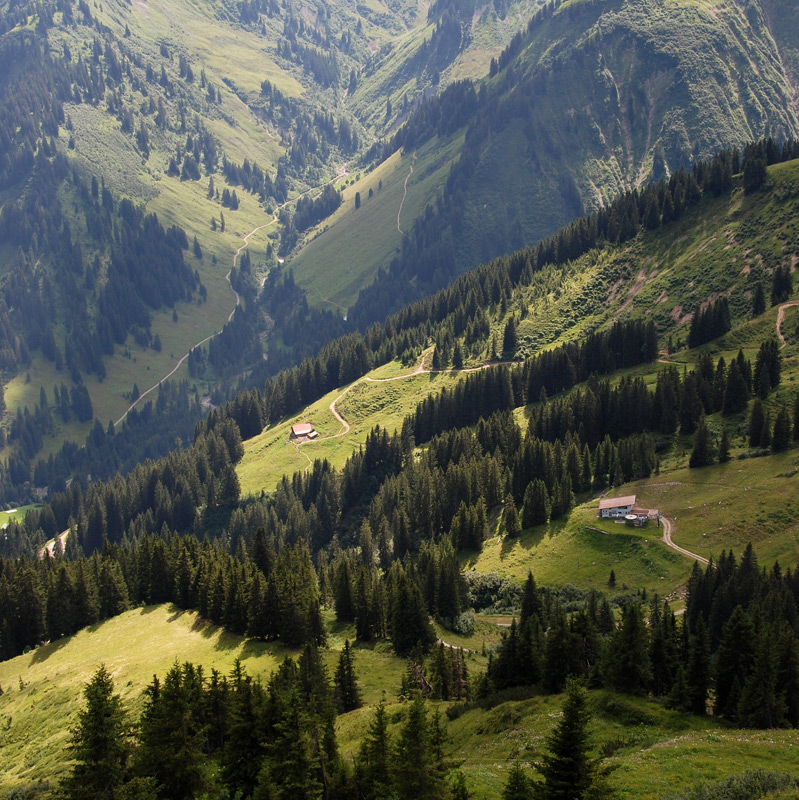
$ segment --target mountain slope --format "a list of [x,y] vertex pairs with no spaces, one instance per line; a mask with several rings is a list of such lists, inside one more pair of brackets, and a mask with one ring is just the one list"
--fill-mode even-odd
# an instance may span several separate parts
[[[381,281],[353,308],[353,319],[364,323],[424,292],[439,287],[471,265],[551,234],[585,210],[595,209],[627,189],[640,186],[714,152],[764,136],[789,137],[797,133],[795,68],[791,67],[797,34],[785,6],[775,4],[765,13],[758,4],[719,0],[711,3],[619,2],[608,3],[570,2],[540,12],[498,61],[492,75],[470,91],[455,86],[414,113],[392,143],[409,154],[431,142],[443,153],[455,137],[466,135],[445,185],[428,193],[430,207],[408,231],[401,254],[392,260],[389,279]],[[326,236],[335,250],[334,226],[313,243],[315,263],[326,264]],[[370,235],[355,213],[344,222],[350,237]],[[397,213],[395,200],[386,197],[385,226]],[[408,182],[413,186],[423,175],[415,172]],[[367,276],[373,264],[361,262],[361,268]],[[301,252],[297,263],[308,270]],[[387,248],[381,264],[392,257]]]
[[[82,443],[96,418],[102,426],[121,422],[126,410],[167,375],[175,382],[199,376],[186,363],[189,350],[212,337],[255,296],[259,279],[278,266],[277,253],[291,247],[301,216],[297,201],[307,202],[304,219],[325,217],[338,201],[335,192],[314,200],[334,177],[343,175],[373,133],[389,130],[432,85],[397,83],[405,98],[386,120],[383,98],[374,124],[375,101],[350,96],[367,88],[376,52],[392,51],[401,36],[422,46],[425,35],[433,36],[439,21],[421,15],[415,5],[352,7],[337,3],[323,10],[306,3],[243,2],[225,3],[172,0],[149,4],[112,1],[94,8],[85,3],[16,3],[0,5],[0,103],[5,111],[0,151],[0,244],[4,325],[0,337],[0,362],[8,412],[6,432],[18,410],[37,420],[35,436],[22,455],[15,445],[4,453],[20,458],[20,475],[68,441]],[[131,202],[158,219],[165,231],[177,227],[183,252],[172,254],[176,273],[186,267],[182,286],[164,294],[143,291],[143,262],[130,263],[124,292],[112,290],[115,265],[144,242],[119,234],[122,203]],[[523,0],[502,23],[494,10],[476,20],[437,66],[446,71],[468,58],[478,37],[486,54],[496,54],[535,5]],[[263,359],[257,334],[232,364],[206,369],[197,388],[202,394]],[[56,414],[62,386],[70,397],[74,390],[88,392],[87,412]],[[175,427],[159,452],[177,435],[186,438],[199,411],[196,402],[186,428]],[[262,319],[257,333],[269,334]]]

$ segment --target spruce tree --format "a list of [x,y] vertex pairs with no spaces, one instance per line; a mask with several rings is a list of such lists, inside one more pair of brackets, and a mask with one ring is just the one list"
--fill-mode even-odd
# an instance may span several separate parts
[[785,450],[790,446],[791,438],[790,422],[787,409],[783,407],[778,413],[774,423],[773,432],[771,436],[771,449],[774,454]]
[[512,495],[508,494],[506,497],[503,514],[503,524],[505,528],[506,534],[509,538],[513,538],[518,537],[522,529],[518,513]]
[[706,705],[711,683],[710,662],[710,648],[706,626],[701,616],[696,625],[695,633],[690,643],[688,665],[685,678],[687,686],[688,697],[691,711],[696,714],[702,715],[706,714]]
[[727,463],[730,459],[730,447],[729,436],[726,427],[722,429],[722,433],[719,445],[719,455],[718,457],[719,463]]
[[390,800],[394,795],[391,777],[392,755],[392,746],[388,731],[388,723],[384,704],[381,700],[375,711],[375,716],[364,737],[356,764],[356,780],[360,794],[367,800]]
[[756,285],[752,301],[752,317],[756,317],[764,313],[766,309],[765,295],[762,282],[758,282]]
[[709,431],[704,417],[702,417],[696,430],[693,448],[689,461],[689,467],[696,468],[706,466],[712,463],[712,457]]
[[394,753],[393,781],[398,800],[438,800],[444,795],[444,785],[435,761],[430,722],[427,717],[427,712],[422,696],[417,694],[409,706],[405,723],[400,731]]
[[359,708],[362,704],[359,691],[357,687],[354,669],[354,659],[349,641],[345,639],[345,644],[340,656],[334,679],[334,697],[336,705],[340,713],[345,713]]
[[79,711],[77,724],[71,731],[70,748],[71,756],[76,762],[67,778],[63,782],[61,788],[66,800],[91,800],[117,797],[126,776],[126,767],[130,750],[130,731],[126,713],[119,695],[114,693],[113,678],[102,664],[84,689],[86,707]]
[[537,797],[541,800],[583,800],[590,797],[609,798],[613,794],[604,784],[604,776],[596,763],[588,757],[589,744],[588,727],[591,717],[587,692],[577,679],[569,679],[566,688],[566,697],[561,718],[547,740],[548,751],[543,756],[539,771],[543,777],[543,783],[537,787]]
[[752,668],[742,691],[737,711],[737,720],[741,727],[770,729],[781,726],[785,722],[786,706],[782,690],[778,683],[779,671],[779,658],[776,639],[771,625],[763,622],[760,627]]
[[793,426],[792,437],[793,441],[799,441],[799,393],[797,393],[794,398],[793,409]]
[[754,626],[748,614],[738,604],[724,626],[716,655],[714,715],[723,716],[733,721],[737,720],[737,705],[740,699],[740,692],[751,669],[754,657],[755,643],[755,633]]
[[605,673],[611,686],[617,691],[633,694],[646,694],[651,680],[651,669],[648,655],[649,639],[641,605],[632,604],[623,608],[621,623],[612,636],[607,650],[607,665]]
[[533,800],[533,786],[532,782],[523,769],[518,763],[514,763],[510,770],[501,796],[501,800]]
[[765,414],[762,403],[759,397],[754,401],[750,412],[748,430],[748,438],[749,446],[753,448],[761,446],[761,439],[765,421]]

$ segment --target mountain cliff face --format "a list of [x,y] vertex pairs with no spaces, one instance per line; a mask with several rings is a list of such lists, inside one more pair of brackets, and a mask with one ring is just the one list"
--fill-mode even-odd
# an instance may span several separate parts
[[[500,253],[551,234],[580,213],[600,207],[622,192],[661,177],[721,149],[738,146],[761,137],[787,138],[799,132],[796,99],[798,26],[793,24],[798,11],[787,3],[726,0],[711,3],[629,0],[602,3],[589,0],[546,6],[492,66],[491,74],[470,96],[471,107],[463,145],[434,214],[417,223],[413,236],[390,271],[402,275],[402,285],[415,278],[422,292],[435,287],[443,280]],[[440,135],[443,149],[455,137],[464,136],[463,127],[441,136],[448,114],[422,107],[397,136],[395,142],[409,152]],[[414,265],[425,262],[418,241],[443,242],[435,279]],[[362,298],[360,308],[374,305],[373,295]],[[432,103],[446,108],[447,92]]]

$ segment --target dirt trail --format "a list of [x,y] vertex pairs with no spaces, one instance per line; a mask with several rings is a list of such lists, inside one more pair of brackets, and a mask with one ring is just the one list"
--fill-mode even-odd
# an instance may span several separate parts
[[799,306],[799,300],[792,300],[780,305],[778,309],[778,314],[776,324],[776,334],[781,343],[781,348],[786,347],[786,341],[782,331],[782,326],[784,321],[786,310],[791,307]]
[[413,163],[416,159],[416,153],[414,152],[412,156],[412,162],[410,166],[410,170],[404,181],[404,187],[403,196],[397,214],[397,229],[401,234],[405,234],[400,225],[400,218],[403,206],[407,196],[407,187],[409,178],[413,175]]
[[49,542],[39,551],[38,556],[39,559],[43,559],[46,555],[49,557],[53,557],[57,539],[61,541],[62,552],[66,545],[66,541],[70,533],[70,528],[61,533],[55,538]]
[[[121,424],[130,412],[141,400],[154,391],[165,381],[169,379],[182,365],[188,358],[191,350],[204,344],[221,332],[221,330],[206,337],[192,346],[177,362],[171,370],[153,385],[140,394],[138,398],[134,401],[130,405],[118,420],[114,423],[115,427]],[[240,297],[231,284],[230,279],[232,268],[234,268],[241,253],[248,245],[250,238],[259,231],[273,224],[277,217],[273,217],[270,221],[255,228],[243,237],[243,243],[236,251],[233,257],[231,270],[225,276],[229,287],[235,298],[235,305],[227,318],[227,322],[231,321],[236,310],[241,302]]]
[[298,447],[327,441],[345,436],[351,430],[351,426],[336,408],[336,404],[358,385],[362,383],[384,383],[402,380],[424,374],[463,373],[468,373],[480,371],[496,366],[511,364],[516,362],[490,362],[477,367],[466,368],[458,370],[433,370],[424,368],[424,354],[414,371],[401,375],[387,378],[375,378],[364,376],[356,380],[342,391],[329,405],[330,412],[343,428],[334,435],[296,443]]
[[663,534],[662,541],[670,548],[683,555],[707,565],[709,564],[709,560],[675,544],[672,539],[673,523],[665,517],[660,517],[663,524]]

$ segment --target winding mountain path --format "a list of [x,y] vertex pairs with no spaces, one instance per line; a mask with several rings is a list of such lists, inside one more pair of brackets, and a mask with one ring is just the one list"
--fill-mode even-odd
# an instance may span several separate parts
[[402,200],[401,200],[397,215],[397,229],[401,234],[405,234],[400,225],[400,217],[407,195],[407,191],[408,181],[412,175],[414,170],[413,167],[413,162],[416,158],[416,153],[414,152],[412,156],[412,162],[410,166],[410,170],[404,181],[404,188]]
[[412,372],[387,378],[373,378],[369,376],[362,376],[347,387],[329,404],[329,410],[342,427],[340,431],[333,435],[297,443],[297,447],[310,445],[343,437],[351,430],[351,426],[336,408],[337,403],[358,385],[362,383],[384,383],[407,379],[424,374],[437,374],[470,373],[484,370],[492,367],[517,363],[508,361],[485,363],[479,366],[455,370],[433,370],[424,368],[424,353],[416,367]]
[[707,565],[709,564],[709,560],[675,544],[672,539],[673,525],[672,521],[664,517],[660,517],[663,524],[663,535],[662,540],[666,546],[687,557]]
[[[195,343],[177,362],[170,371],[138,396],[129,406],[118,420],[114,423],[115,427],[121,424],[130,412],[141,400],[154,391],[165,381],[169,379],[182,365],[188,358],[191,350],[204,344],[219,334],[220,330]],[[277,217],[273,215],[273,219],[255,228],[243,237],[243,243],[236,251],[233,257],[231,270],[225,276],[229,287],[235,298],[235,304],[227,318],[226,322],[230,322],[241,302],[240,296],[233,287],[230,278],[232,272],[242,251],[247,247],[251,237],[261,230],[271,225],[276,221]]]
[[784,348],[787,344],[784,336],[782,332],[782,326],[785,318],[786,310],[791,307],[799,306],[799,300],[791,300],[780,305],[778,309],[778,314],[776,324],[776,334],[781,343],[781,348]]

